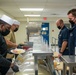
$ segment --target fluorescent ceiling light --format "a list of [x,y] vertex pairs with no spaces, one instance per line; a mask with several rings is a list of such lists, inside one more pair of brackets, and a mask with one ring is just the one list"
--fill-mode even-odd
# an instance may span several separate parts
[[40,15],[25,15],[23,16],[35,17],[40,17]]
[[20,8],[21,11],[43,11],[43,8]]

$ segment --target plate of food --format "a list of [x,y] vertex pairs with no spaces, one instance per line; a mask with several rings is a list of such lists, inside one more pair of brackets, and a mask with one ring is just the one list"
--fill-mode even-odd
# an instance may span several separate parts
[[25,50],[24,49],[20,49],[16,48],[16,49],[10,51],[15,54],[20,54],[25,52]]

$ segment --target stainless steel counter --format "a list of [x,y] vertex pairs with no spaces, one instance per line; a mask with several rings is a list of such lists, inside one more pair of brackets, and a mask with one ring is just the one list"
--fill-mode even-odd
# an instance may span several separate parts
[[[43,55],[44,57],[48,57],[48,62],[50,63],[49,66],[51,68],[51,75],[57,75],[55,73],[53,73],[53,71],[52,71],[52,66],[53,66],[52,64],[53,64],[53,61],[51,60],[51,57],[52,57],[53,53],[52,51],[49,51],[47,50],[47,51],[45,50],[44,52],[43,50],[33,50],[33,55],[34,55],[34,64],[35,64],[35,75],[38,75],[38,57],[42,57]],[[50,66],[51,66],[51,67]]]
[[68,65],[69,69],[69,75],[72,75],[73,71],[73,67],[76,66],[76,56],[72,55],[68,55],[70,56],[61,56],[61,60],[63,61],[63,75],[66,75],[66,68]]
[[45,51],[41,50],[33,50],[33,55],[36,56],[46,56],[53,55],[53,52],[51,51],[46,50],[48,51],[43,50]]

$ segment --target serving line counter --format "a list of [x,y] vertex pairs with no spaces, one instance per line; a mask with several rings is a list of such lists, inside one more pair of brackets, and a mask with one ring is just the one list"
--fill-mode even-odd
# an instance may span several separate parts
[[38,59],[47,59],[47,64],[50,71],[49,70],[50,74],[51,75],[56,75],[54,68],[53,61],[52,59],[51,59],[53,55],[53,51],[48,49],[49,48],[44,48],[46,47],[41,44],[36,44],[36,42],[33,46],[33,51],[34,59],[35,71],[35,75],[38,75]]
[[76,56],[72,55],[67,55],[65,56],[66,55],[60,57],[62,58],[60,58],[63,62],[63,74],[61,75],[66,75],[66,68],[68,65],[69,69],[69,75],[72,75],[73,73],[73,67],[76,66]]
[[[48,74],[46,74],[46,72],[43,71],[43,72],[40,72],[40,69],[42,69],[39,67],[39,69],[38,69],[38,63],[37,62],[38,60],[37,60],[39,56],[41,58],[42,57],[42,59],[45,59],[46,58],[46,56],[52,56],[53,53],[51,51],[42,51],[39,48],[40,48],[40,46],[38,46],[36,47],[37,49],[35,50],[33,48],[30,48],[23,53],[18,55],[17,58],[15,59],[15,62],[19,66],[19,70],[21,71],[17,73],[13,73],[13,75],[24,75],[24,74],[28,74],[31,75],[32,74],[32,75],[40,75],[41,74],[43,75],[45,74],[45,75],[48,75]],[[38,74],[38,71],[39,71],[39,74]],[[52,73],[51,75],[53,75]],[[36,62],[36,65],[35,65]],[[33,55],[35,55],[33,56]],[[38,55],[36,56],[36,55]],[[30,70],[28,71],[28,70]],[[36,45],[35,45],[36,46]],[[38,47],[38,48],[37,47]],[[38,50],[39,49],[39,50]],[[44,69],[44,68],[43,68]]]
[[[45,60],[46,59],[47,60],[47,65],[48,65],[49,71],[50,72],[50,75],[56,75],[56,73],[55,73],[54,64],[53,63],[52,57],[53,57],[53,51],[47,47],[47,45],[38,42],[38,43],[36,42],[36,43],[33,43],[33,48],[31,48],[31,50],[28,49],[28,50],[25,51],[25,53],[22,54],[19,54],[18,58],[16,60],[15,62],[17,62],[18,65],[19,65],[20,72],[19,73],[14,73],[14,75],[17,75],[21,73],[21,75],[23,75],[23,73],[26,74],[27,72],[26,72],[28,68],[27,68],[27,64],[26,63],[28,62],[28,65],[29,65],[29,63],[34,62],[34,64],[31,65],[31,63],[29,69],[31,68],[31,69],[35,69],[33,70],[33,74],[35,72],[35,74],[34,75],[38,75],[38,71],[40,70],[38,69],[38,59],[42,59],[42,60],[44,59]],[[33,66],[31,67],[31,66]],[[35,70],[35,71],[34,71]],[[21,72],[22,72],[22,73]],[[30,75],[30,74],[29,75]]]

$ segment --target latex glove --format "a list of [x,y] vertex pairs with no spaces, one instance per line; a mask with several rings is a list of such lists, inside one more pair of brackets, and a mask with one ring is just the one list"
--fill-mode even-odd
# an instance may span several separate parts
[[19,72],[19,67],[16,65],[14,65],[11,67],[14,72]]

